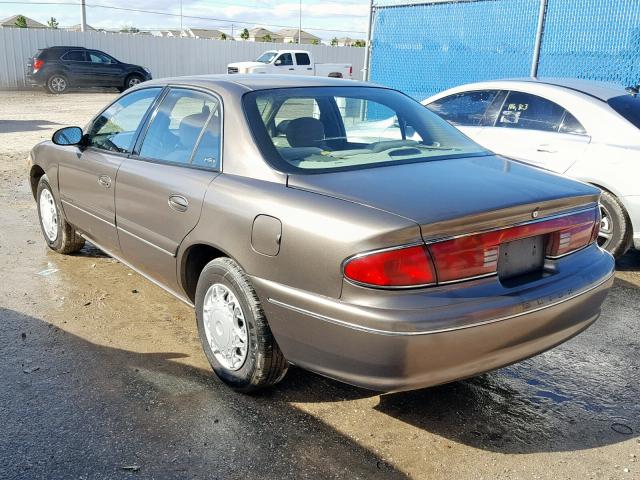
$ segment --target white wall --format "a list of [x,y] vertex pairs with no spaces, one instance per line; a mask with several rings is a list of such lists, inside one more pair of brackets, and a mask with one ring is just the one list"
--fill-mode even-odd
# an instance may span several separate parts
[[[36,29],[0,28],[0,88],[18,88],[26,86],[25,73],[27,61],[38,49],[58,45],[83,46],[102,50],[124,62],[142,65],[150,69],[154,78],[196,74],[213,74],[226,73],[226,65],[231,62],[253,60],[264,50],[282,48],[282,44],[211,40],[207,39],[159,37],[144,35],[118,34],[108,34],[100,32],[74,32],[52,29]],[[301,45],[301,49],[311,51],[317,62],[338,63],[352,63],[354,79],[361,79],[365,48],[331,47],[320,45]]]

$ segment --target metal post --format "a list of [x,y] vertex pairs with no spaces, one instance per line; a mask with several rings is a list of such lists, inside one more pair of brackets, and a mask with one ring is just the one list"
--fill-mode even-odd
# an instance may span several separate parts
[[81,32],[85,32],[87,28],[86,23],[86,11],[85,0],[81,0]]
[[541,47],[545,21],[546,11],[548,0],[540,0],[540,6],[539,15],[534,48],[531,69],[531,77],[536,79],[538,70],[540,54]]
[[302,0],[299,0],[299,19],[298,38],[298,44],[301,44],[301,35],[302,11]]
[[180,30],[182,36],[183,26],[183,4],[182,0],[180,0]]
[[367,36],[365,48],[365,54],[363,72],[363,81],[369,81],[370,77],[370,59],[371,45],[372,33],[374,10],[374,0],[369,0],[369,10],[368,23]]

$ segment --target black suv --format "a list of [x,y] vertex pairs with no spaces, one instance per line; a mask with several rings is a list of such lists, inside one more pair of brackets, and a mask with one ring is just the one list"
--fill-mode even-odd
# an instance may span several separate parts
[[33,85],[44,86],[50,93],[59,94],[64,92],[70,87],[115,87],[122,91],[152,78],[150,71],[144,67],[121,62],[102,51],[72,46],[57,46],[38,50],[34,56],[28,61],[26,76],[28,82]]

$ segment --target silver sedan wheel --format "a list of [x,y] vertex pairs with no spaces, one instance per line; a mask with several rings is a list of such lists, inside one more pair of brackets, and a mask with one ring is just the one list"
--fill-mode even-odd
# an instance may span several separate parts
[[607,208],[602,205],[600,205],[601,216],[600,229],[598,236],[598,245],[601,247],[606,249],[610,242],[613,236],[613,224],[610,213]]
[[67,87],[66,81],[64,78],[56,76],[56,77],[51,78],[49,82],[50,86],[53,91],[59,92],[63,92]]
[[39,202],[41,220],[44,232],[49,241],[52,243],[56,241],[58,234],[58,213],[53,196],[49,190],[45,188],[41,192]]
[[131,88],[141,83],[141,80],[139,79],[140,78],[134,77],[128,80],[128,87]]
[[216,283],[209,287],[205,295],[203,305],[203,321],[206,338],[216,359],[224,368],[234,371],[240,369],[244,364],[247,354],[247,330],[245,318],[239,302],[231,290],[223,284]]

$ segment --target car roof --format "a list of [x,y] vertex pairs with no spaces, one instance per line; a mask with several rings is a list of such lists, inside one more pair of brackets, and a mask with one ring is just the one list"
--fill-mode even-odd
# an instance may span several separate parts
[[293,75],[277,75],[263,74],[259,75],[241,74],[218,74],[214,75],[202,75],[167,78],[145,82],[145,85],[158,84],[190,85],[227,87],[240,86],[248,90],[261,90],[277,88],[318,87],[326,87],[333,86],[348,87],[365,86],[380,87],[376,85],[358,81],[324,77]]
[[554,89],[560,89],[573,91],[593,98],[605,102],[614,97],[627,94],[624,88],[616,84],[598,81],[569,78],[513,78],[509,79],[491,80],[463,85],[453,88],[458,91],[481,88],[491,88],[508,89],[518,85],[522,87],[527,84],[534,84],[538,86]]

